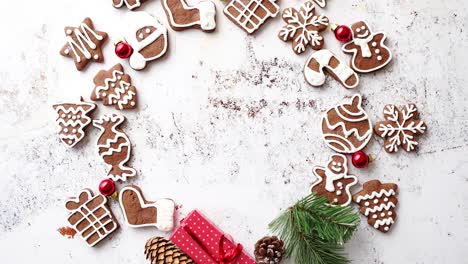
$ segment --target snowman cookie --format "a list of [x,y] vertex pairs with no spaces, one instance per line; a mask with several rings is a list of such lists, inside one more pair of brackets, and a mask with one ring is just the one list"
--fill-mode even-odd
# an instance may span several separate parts
[[372,72],[380,69],[386,66],[392,60],[392,54],[388,47],[384,43],[386,38],[386,34],[382,32],[373,33],[365,21],[360,21],[353,24],[351,28],[352,28],[353,39],[342,47],[342,49],[345,53],[349,53],[353,54],[351,61],[351,66],[356,72],[367,73]]
[[331,205],[338,205],[345,206],[349,205],[352,199],[350,188],[358,182],[357,177],[352,175],[347,174],[348,169],[347,164],[347,160],[345,156],[341,154],[332,154],[329,159],[326,167],[319,166],[313,167],[313,172],[317,179],[310,188],[311,192],[315,192],[319,196],[325,196]]

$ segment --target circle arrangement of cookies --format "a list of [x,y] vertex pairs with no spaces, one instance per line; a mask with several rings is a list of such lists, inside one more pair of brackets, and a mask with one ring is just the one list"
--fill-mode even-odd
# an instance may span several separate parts
[[[169,198],[152,197],[148,201],[143,194],[145,187],[125,183],[138,174],[138,170],[129,164],[133,145],[121,125],[126,121],[125,110],[138,109],[138,93],[126,68],[142,70],[167,54],[169,31],[165,24],[176,32],[192,29],[208,32],[216,30],[216,5],[210,0],[203,0],[192,6],[184,0],[160,0],[168,22],[164,23],[143,10],[146,0],[109,0],[109,5],[128,13],[126,22],[128,30],[121,36],[115,36],[113,66],[101,70],[95,74],[89,96],[84,95],[75,102],[62,102],[54,105],[59,138],[66,147],[73,148],[86,137],[85,130],[95,127],[99,130],[96,159],[100,159],[108,169],[96,189],[85,186],[65,202],[67,226],[60,229],[61,234],[81,238],[88,246],[93,247],[109,236],[123,224],[133,228],[152,227],[167,233],[167,237],[150,237],[141,243],[141,251],[150,263],[183,263],[214,264],[279,263],[289,258],[295,263],[327,264],[348,263],[349,259],[344,252],[345,243],[351,239],[360,222],[361,214],[367,218],[367,223],[377,231],[388,233],[395,222],[398,185],[394,183],[383,183],[376,179],[361,183],[358,175],[349,174],[350,163],[357,169],[367,168],[373,159],[363,151],[375,135],[383,139],[383,149],[390,154],[399,150],[414,151],[418,146],[418,136],[425,133],[427,126],[420,120],[416,104],[410,103],[400,107],[392,104],[383,106],[383,118],[379,121],[373,121],[363,105],[363,97],[357,92],[334,105],[329,105],[317,125],[321,130],[323,142],[336,153],[320,160],[312,170],[313,181],[309,188],[310,195],[300,198],[268,225],[271,232],[257,241],[254,252],[246,252],[243,245],[221,230],[199,210],[194,209],[182,219],[176,219],[177,202]],[[278,32],[278,38],[291,46],[294,54],[311,53],[304,63],[303,72],[305,81],[312,86],[323,86],[328,74],[347,89],[357,89],[361,75],[384,69],[392,60],[392,52],[385,44],[387,36],[384,32],[376,31],[366,21],[358,21],[349,26],[334,24],[324,13],[327,0],[313,0],[284,9],[281,15],[284,25]],[[84,71],[90,62],[104,62],[104,45],[110,37],[87,16],[79,25],[65,27],[64,45],[60,51],[61,55],[73,61],[77,70]],[[259,28],[281,12],[276,0],[228,0],[223,11],[226,18],[248,34],[255,34]],[[334,34],[336,40],[342,43],[342,55],[325,49],[324,34]],[[115,113],[99,116],[93,116],[96,107],[113,106]],[[109,203],[117,203],[125,222],[119,224]]]

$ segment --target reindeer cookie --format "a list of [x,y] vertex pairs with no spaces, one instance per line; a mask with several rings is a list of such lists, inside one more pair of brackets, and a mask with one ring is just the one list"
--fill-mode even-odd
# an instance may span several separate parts
[[111,115],[105,115],[98,119],[93,121],[93,125],[102,131],[97,143],[98,149],[98,153],[109,168],[107,176],[108,177],[115,181],[119,180],[126,181],[127,177],[132,177],[136,175],[136,170],[125,165],[130,158],[131,152],[131,146],[130,141],[127,136],[119,126],[125,121],[125,117],[120,115],[113,114]]
[[216,27],[216,9],[215,4],[211,1],[200,1],[197,5],[193,6],[189,6],[185,0],[162,0],[162,4],[164,8],[169,24],[173,29],[177,31],[186,29],[191,28],[196,28],[200,29],[204,31],[213,31]]
[[392,54],[388,47],[384,43],[386,37],[385,33],[381,32],[373,33],[365,21],[360,21],[352,25],[352,29],[353,39],[342,47],[342,50],[346,53],[352,53],[351,65],[354,70],[358,72],[365,73],[376,71],[386,66],[392,60]]
[[348,169],[347,164],[347,160],[345,156],[341,154],[335,154],[330,156],[326,167],[319,166],[313,167],[313,172],[317,179],[310,188],[311,192],[317,193],[317,195],[326,197],[331,205],[340,205],[345,206],[349,205],[352,199],[350,188],[358,182],[357,177],[347,174]]

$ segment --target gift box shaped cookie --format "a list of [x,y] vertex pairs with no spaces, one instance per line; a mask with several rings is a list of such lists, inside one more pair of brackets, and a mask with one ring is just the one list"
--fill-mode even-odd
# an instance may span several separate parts
[[243,248],[241,244],[236,244],[227,238],[220,230],[201,215],[198,211],[195,210],[190,213],[181,221],[180,225],[169,239],[198,264],[216,264],[220,263],[241,264],[255,264],[256,262],[242,250]]

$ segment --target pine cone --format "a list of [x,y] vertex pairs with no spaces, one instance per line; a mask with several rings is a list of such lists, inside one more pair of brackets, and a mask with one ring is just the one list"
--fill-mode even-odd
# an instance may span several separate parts
[[170,241],[162,237],[155,237],[150,239],[146,243],[145,247],[145,251],[146,259],[150,260],[152,264],[194,264],[196,263],[181,250]]
[[255,244],[255,249],[254,253],[256,260],[258,264],[276,264],[281,262],[284,252],[284,243],[280,239],[275,236],[270,237],[266,236],[261,239]]

